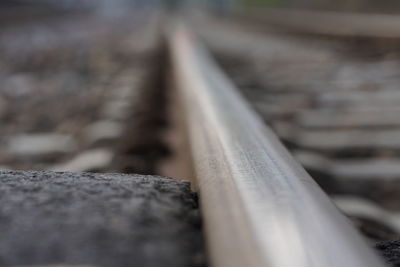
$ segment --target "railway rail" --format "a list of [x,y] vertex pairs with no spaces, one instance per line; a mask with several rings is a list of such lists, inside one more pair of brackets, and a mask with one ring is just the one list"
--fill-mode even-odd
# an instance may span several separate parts
[[197,43],[194,36],[186,29],[182,27],[173,34],[170,41],[178,83],[187,113],[195,167],[197,174],[211,262],[215,266],[383,266],[358,235],[299,164],[295,162],[274,134],[250,108],[234,86]]
[[[315,34],[307,35],[307,30],[298,29],[293,33],[283,33],[272,23],[263,23],[252,29],[244,25],[230,21],[219,20],[215,23],[212,18],[207,22],[201,17],[193,23],[221,65],[238,86],[246,98],[262,117],[265,123],[271,126],[296,158],[333,199],[338,207],[350,217],[363,233],[373,241],[398,239],[398,227],[395,222],[398,214],[397,198],[398,192],[397,180],[399,176],[396,170],[398,156],[395,143],[398,139],[396,123],[387,114],[396,114],[396,96],[398,84],[396,69],[392,67],[398,64],[398,55],[396,51],[388,50],[376,57],[362,56],[345,51],[349,42],[342,42],[343,38],[336,36],[334,44],[328,42],[323,38],[316,38]],[[378,37],[377,42],[384,41]],[[264,27],[264,32],[258,31]]]
[[[257,114],[234,83],[222,70],[189,26],[179,23],[168,29],[167,40],[173,83],[185,122],[190,147],[189,156],[195,172],[193,184],[199,194],[200,210],[204,224],[203,231],[209,265],[219,267],[245,266],[254,267],[328,266],[375,267],[386,266],[367,241],[321,189],[278,138],[283,136],[277,126],[273,129],[266,125],[264,118]],[[128,266],[138,264],[144,266],[205,266],[204,255],[198,252],[203,249],[197,201],[187,182],[160,177],[139,175],[1,171],[0,176],[0,229],[4,230],[6,238],[0,238],[0,265],[11,266],[31,264],[91,264],[102,266]],[[135,71],[122,71],[117,64],[116,84],[121,90],[107,90],[107,95],[117,96],[119,101],[135,94],[142,99],[140,93],[147,90],[133,88]],[[310,128],[326,127],[326,119],[308,119],[322,114],[302,113],[299,119]],[[132,135],[127,130],[124,137],[137,144],[147,133],[142,132]],[[148,148],[139,145],[125,149],[127,153],[136,153]],[[148,113],[130,104],[135,113],[144,116]],[[352,125],[352,119],[344,121],[337,119],[336,125]],[[20,226],[29,240],[17,237]],[[375,125],[372,119],[358,122],[363,125]],[[139,161],[149,160],[146,155],[135,159]],[[157,168],[153,166],[143,171],[154,172]],[[163,124],[156,119],[149,124]],[[327,160],[323,166],[335,165]],[[150,102],[160,108],[160,102]],[[394,118],[388,118],[387,124],[391,124]],[[146,95],[147,100],[158,96]],[[77,171],[93,171],[93,169],[80,169]],[[137,170],[132,168],[123,170],[129,172]],[[68,171],[69,166],[64,164],[64,170]],[[337,149],[337,144],[333,144],[331,149]],[[50,170],[58,170],[52,164]],[[76,248],[84,243],[82,250]],[[127,121],[125,112],[123,122]],[[144,126],[139,122],[136,127]]]

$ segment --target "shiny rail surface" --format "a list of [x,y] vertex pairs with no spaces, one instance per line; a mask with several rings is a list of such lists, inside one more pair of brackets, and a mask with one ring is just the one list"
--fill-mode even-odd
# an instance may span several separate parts
[[306,172],[290,155],[275,135],[251,109],[238,92],[234,85],[230,82],[187,28],[180,26],[169,36],[169,42],[176,81],[185,110],[194,162],[199,188],[201,204],[204,216],[207,244],[212,266],[225,267],[243,266],[256,267],[262,266],[275,267],[326,267],[330,266],[373,267],[385,266],[357,232]]

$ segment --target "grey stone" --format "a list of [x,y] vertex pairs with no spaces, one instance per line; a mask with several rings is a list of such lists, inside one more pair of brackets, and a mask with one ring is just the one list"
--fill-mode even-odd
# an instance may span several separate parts
[[113,153],[106,149],[95,149],[91,150],[85,151],[79,154],[69,161],[62,163],[51,168],[52,171],[65,171],[78,172],[105,170],[111,163],[113,158]]
[[338,177],[342,177],[346,179],[357,179],[372,180],[372,179],[384,181],[393,180],[400,180],[400,160],[395,158],[386,158],[378,159],[380,158],[372,159],[359,159],[341,160],[337,160],[332,163],[332,168],[331,172]]
[[5,95],[12,98],[16,98],[25,97],[33,93],[36,85],[37,85],[37,81],[33,75],[28,73],[20,73],[12,75],[5,80],[3,86],[3,91]]
[[400,92],[396,89],[394,90],[381,90],[370,92],[365,92],[360,90],[342,91],[330,91],[322,93],[316,96],[317,98],[317,103],[322,106],[328,107],[328,106],[332,107],[351,106],[358,106],[356,105],[365,106],[391,106],[396,107],[400,99]]
[[342,159],[331,159],[320,154],[302,150],[297,150],[292,153],[298,161],[307,169],[317,170],[323,173],[329,174],[338,180],[359,180],[364,182],[373,181],[378,181],[386,182],[400,179],[400,161],[396,158],[381,158]]
[[380,252],[390,266],[396,267],[400,267],[400,240],[394,240],[390,241],[385,241],[379,242],[375,245],[376,249]]
[[396,231],[397,234],[400,234],[400,213],[393,212],[386,210],[373,202],[363,198],[351,196],[334,196],[333,199],[334,203],[338,206],[339,209],[347,215],[364,218],[379,222],[384,225],[388,226],[392,229]]
[[116,139],[122,135],[123,128],[121,123],[116,122],[107,120],[102,120],[104,121],[99,121],[89,125],[84,129],[84,135],[87,142],[91,144],[98,142],[109,140],[113,140]]
[[35,172],[0,172],[0,266],[17,265],[52,265],[50,264],[109,266],[117,267],[124,266],[159,267],[204,266],[204,259],[200,221],[196,196],[190,191],[190,183],[178,180],[153,176],[109,174]]
[[296,116],[296,121],[300,126],[308,128],[329,128],[331,129],[349,127],[353,128],[360,127],[368,127],[372,128],[396,126],[397,128],[400,124],[400,112],[393,110],[388,111],[370,110],[348,112],[335,110],[314,110],[312,111],[302,112]]
[[131,106],[131,102],[127,99],[122,99],[124,100],[115,100],[108,103],[107,104],[103,109],[102,114],[106,119],[119,120],[124,119],[128,116],[129,110]]
[[108,97],[118,100],[121,99],[128,99],[132,97],[134,92],[132,86],[120,86],[115,89],[108,92]]
[[6,100],[0,95],[0,118],[7,110],[8,104]]
[[294,135],[292,140],[301,146],[309,149],[328,150],[335,150],[348,149],[361,148],[384,149],[400,149],[400,130],[396,129],[384,129],[374,130],[354,129],[332,130],[327,129],[315,131],[309,130],[298,130],[294,129],[293,134]]
[[56,153],[67,153],[72,151],[76,148],[76,144],[72,136],[68,135],[59,134],[51,133],[41,133],[39,134],[31,134],[19,135],[11,137],[8,140],[7,148],[9,153],[16,156],[23,156],[27,157],[32,156],[43,156]]

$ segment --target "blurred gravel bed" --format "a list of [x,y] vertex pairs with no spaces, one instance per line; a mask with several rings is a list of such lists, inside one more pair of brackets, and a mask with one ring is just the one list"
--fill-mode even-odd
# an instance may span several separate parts
[[[156,173],[158,161],[169,153],[160,135],[167,124],[163,115],[163,91],[157,83],[159,71],[158,67],[163,55],[160,44],[158,14],[148,12],[113,17],[89,15],[69,17],[4,28],[0,34],[0,120],[2,127],[0,134],[0,169],[92,171],[113,171],[117,172]],[[149,150],[150,156],[143,156],[143,153],[130,153],[145,137],[142,147]],[[132,145],[124,144],[127,135],[131,134],[131,128],[138,128],[134,136],[129,137],[137,142]],[[153,109],[156,105],[160,114],[156,117]],[[148,136],[144,137],[142,132],[147,132]]]

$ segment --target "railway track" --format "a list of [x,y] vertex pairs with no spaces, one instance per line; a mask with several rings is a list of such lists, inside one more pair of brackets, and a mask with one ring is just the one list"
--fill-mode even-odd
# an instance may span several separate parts
[[[216,266],[336,266],[337,264],[347,266],[381,266],[381,263],[365,245],[361,239],[308,175],[292,158],[273,133],[251,109],[238,93],[234,86],[210,60],[201,48],[197,46],[194,37],[182,28],[172,37],[171,46],[176,64],[177,76],[188,115],[188,121],[203,210],[211,261]],[[292,256],[286,257],[289,250]]]
[[[346,37],[332,35],[332,42],[328,42],[323,33],[308,35],[309,31],[300,27],[288,33],[274,23],[259,24],[256,29],[247,27],[245,23],[240,24],[227,20],[213,23],[211,17],[206,27],[196,26],[206,23],[200,16],[195,25],[222,66],[247,99],[263,118],[266,124],[271,126],[295,157],[311,175],[333,199],[337,206],[352,219],[355,225],[370,239],[374,242],[382,240],[393,240],[398,238],[398,228],[395,222],[397,214],[397,176],[396,129],[396,120],[389,118],[396,113],[396,99],[398,83],[395,65],[399,63],[397,52],[389,49],[377,56],[371,57],[365,54],[349,53],[348,47],[357,47]],[[376,42],[385,45],[385,40],[378,37]],[[370,53],[374,54],[374,49],[370,46]]]
[[[318,110],[300,108],[309,100],[304,95],[314,97],[319,86],[327,82],[320,77],[314,77],[315,85],[311,91],[308,83],[300,88],[282,83],[284,79],[271,79],[268,90],[253,91],[240,83],[240,75],[229,78],[213,59],[189,27],[180,24],[172,26],[166,34],[170,67],[158,56],[163,68],[171,67],[171,91],[187,128],[185,132],[190,148],[185,147],[180,151],[172,151],[173,155],[183,153],[183,158],[190,159],[195,173],[192,178],[193,187],[199,194],[201,220],[196,194],[192,192],[187,182],[154,176],[163,172],[159,160],[166,157],[168,148],[160,148],[162,125],[165,119],[148,112],[149,106],[165,113],[161,89],[165,89],[165,71],[148,71],[144,79],[158,81],[149,84],[137,82],[132,77],[138,74],[134,62],[139,61],[144,69],[154,51],[145,50],[146,56],[143,61],[127,57],[129,53],[140,53],[144,50],[128,50],[116,55],[107,54],[108,44],[99,54],[105,56],[93,63],[105,68],[95,69],[101,74],[108,73],[107,81],[100,81],[102,88],[98,95],[106,97],[94,109],[103,115],[119,115],[108,119],[109,124],[99,122],[92,133],[102,132],[104,125],[127,124],[144,118],[144,122],[135,123],[122,133],[106,136],[89,145],[82,141],[85,149],[119,147],[114,144],[120,138],[124,141],[121,149],[112,151],[113,159],[121,158],[120,151],[125,152],[123,162],[140,162],[125,168],[111,160],[99,167],[87,166],[81,167],[82,155],[75,151],[58,158],[50,153],[46,162],[34,165],[5,157],[11,169],[40,169],[46,166],[47,170],[71,170],[72,165],[80,167],[73,173],[2,171],[0,177],[0,229],[6,233],[4,238],[0,237],[0,266],[67,264],[71,267],[86,264],[97,266],[261,266],[275,267],[298,266],[386,266],[368,242],[322,190],[313,179],[324,185],[315,173],[332,169],[340,174],[339,161],[323,158],[348,149],[349,139],[336,137],[331,140],[343,140],[343,144],[324,142],[314,151],[310,146],[319,146],[317,141],[332,133],[329,129],[356,127],[357,123],[367,127],[392,125],[395,117],[376,124],[373,115],[364,121],[349,116],[342,120],[340,115],[328,119]],[[273,45],[271,51],[261,49],[258,54],[273,55],[263,64],[280,63],[276,52],[292,50],[280,40],[261,41],[256,43]],[[230,76],[234,72],[231,63],[226,64],[209,32],[195,27]],[[335,94],[321,97],[324,106],[343,106],[342,101],[365,102],[357,96],[349,97]],[[119,108],[107,108],[108,101],[115,96],[119,106],[120,102],[131,97],[135,104],[123,104],[123,110],[130,109],[132,113],[120,112]],[[295,126],[310,129],[328,128],[327,133],[319,133],[322,137],[306,134],[302,140]],[[113,174],[79,173],[83,171],[111,171],[131,173],[138,172],[152,175],[148,176]],[[103,42],[109,38],[121,38],[119,34],[100,33],[92,39]],[[15,152],[20,145],[28,142],[19,140],[7,143],[8,148]],[[358,148],[373,145],[358,136],[349,141],[359,140]],[[80,131],[81,125],[71,136],[78,139],[89,131]],[[240,73],[252,74],[248,63],[241,65]],[[321,49],[316,58],[326,63],[325,49]],[[168,174],[173,175],[179,172],[180,165],[169,168]],[[123,48],[135,43],[122,37]],[[155,36],[157,27],[150,27],[145,31]],[[97,159],[93,154],[85,158],[89,163]],[[26,146],[22,154],[27,155],[31,146]],[[222,44],[234,44],[228,39],[224,39]],[[193,176],[188,173],[178,175],[186,178]],[[149,37],[153,45],[159,39]],[[250,45],[253,39],[238,45]],[[8,137],[15,134],[10,126]],[[220,38],[218,28],[215,24],[216,35]],[[297,60],[302,60],[310,54],[305,54]],[[382,140],[389,141],[384,132]],[[122,149],[130,141],[133,145]],[[204,254],[203,235],[207,256]],[[239,93],[242,89],[247,100]],[[255,106],[259,113],[255,112],[251,105]],[[224,55],[230,51],[228,45]],[[291,154],[284,145],[292,149]],[[155,137],[149,134],[155,130]],[[383,147],[378,141],[376,147]],[[394,146],[392,141],[386,147]]]

